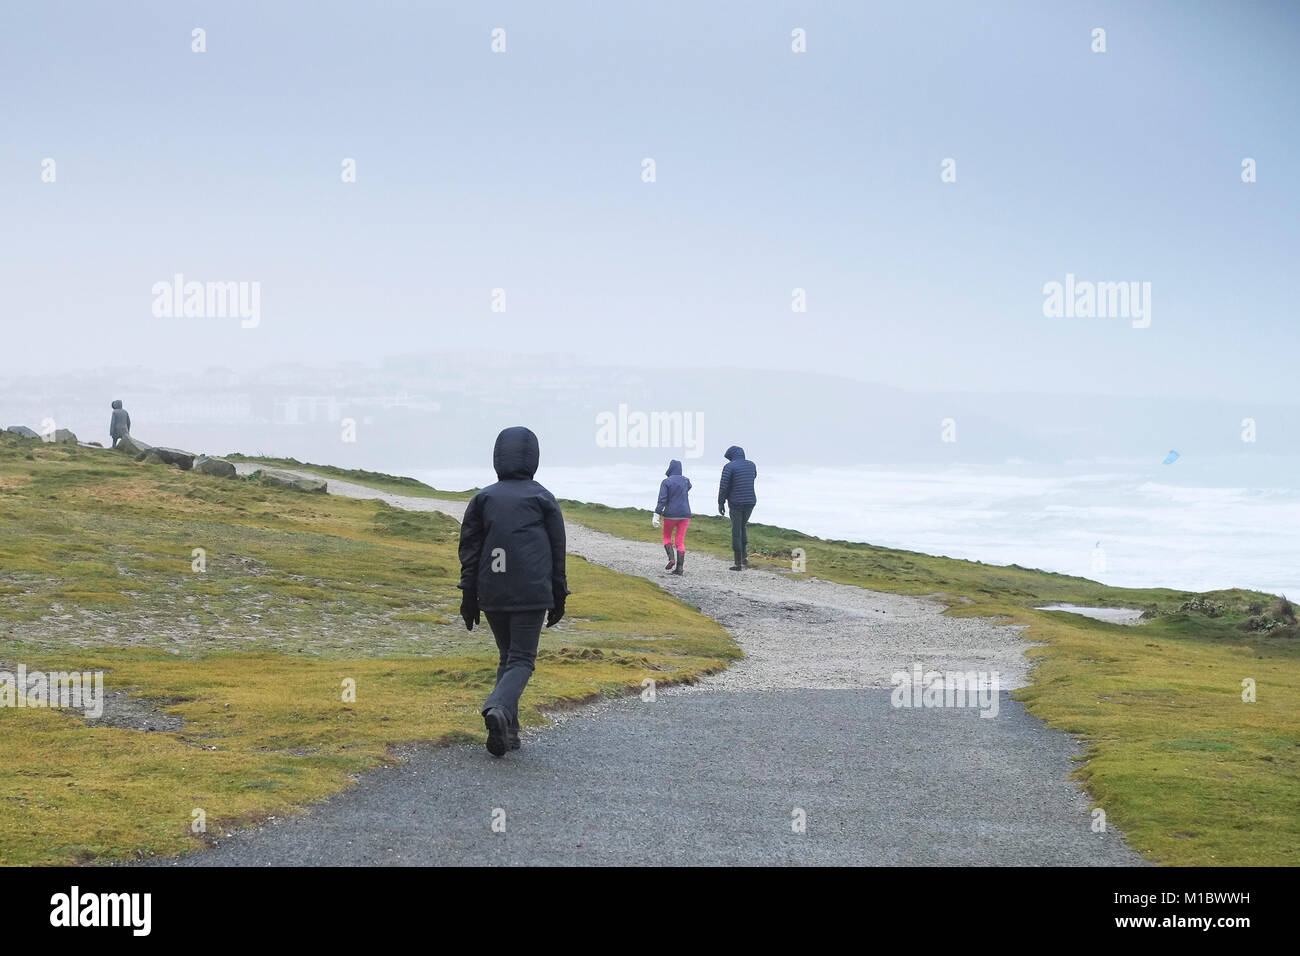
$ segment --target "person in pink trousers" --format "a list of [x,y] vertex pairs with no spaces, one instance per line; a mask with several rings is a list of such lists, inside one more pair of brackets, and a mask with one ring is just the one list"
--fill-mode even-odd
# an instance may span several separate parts
[[690,480],[683,475],[681,462],[675,459],[670,461],[665,478],[661,483],[657,505],[655,509],[655,523],[662,515],[663,543],[669,560],[665,569],[677,575],[684,575],[685,545],[685,535],[691,516],[688,494],[692,486]]

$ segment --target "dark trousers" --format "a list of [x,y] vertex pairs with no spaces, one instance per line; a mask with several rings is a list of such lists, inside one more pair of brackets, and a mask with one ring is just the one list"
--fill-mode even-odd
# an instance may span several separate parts
[[505,711],[512,729],[518,729],[518,707],[521,696],[534,670],[540,635],[547,612],[543,609],[516,612],[484,611],[499,650],[499,663],[495,687],[482,707],[482,712],[497,707]]
[[737,566],[743,564],[747,557],[748,546],[747,531],[747,525],[755,505],[730,505],[730,513],[732,532],[732,546]]

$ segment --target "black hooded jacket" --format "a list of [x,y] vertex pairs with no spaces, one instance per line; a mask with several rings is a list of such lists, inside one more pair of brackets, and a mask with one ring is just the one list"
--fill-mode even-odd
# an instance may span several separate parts
[[553,495],[533,478],[539,462],[538,437],[525,427],[510,427],[498,434],[492,459],[499,481],[481,490],[467,505],[461,530],[459,553],[461,564],[460,589],[475,597],[483,611],[516,611],[550,609],[567,593],[565,528],[562,513]]
[[731,446],[724,454],[728,462],[722,469],[718,498],[718,502],[720,509],[725,502],[733,506],[751,506],[757,504],[754,483],[758,472],[754,463],[746,459],[744,449],[739,446]]

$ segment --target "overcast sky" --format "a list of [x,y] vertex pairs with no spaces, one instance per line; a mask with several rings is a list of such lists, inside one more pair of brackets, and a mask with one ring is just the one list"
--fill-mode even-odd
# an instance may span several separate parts
[[[651,3],[222,3],[10,3],[0,33],[0,266],[5,334],[0,372],[136,363],[170,369],[220,364],[240,369],[290,359],[320,364],[468,344],[626,364],[818,369],[909,388],[1081,392],[1293,401],[1300,211],[1297,7],[1278,3]],[[1136,329],[1127,318],[1045,318],[1043,286],[1070,273],[1080,280],[1150,282],[1150,327]],[[179,272],[188,280],[260,282],[260,321],[155,316],[153,286]],[[793,289],[806,289],[807,313],[791,312]],[[1258,182],[1242,183],[1244,158],[1256,160]],[[343,159],[356,159],[356,183],[341,181]],[[194,27],[206,30],[206,53],[192,52]],[[491,52],[493,28],[505,29],[505,53]],[[794,29],[806,30],[806,53],[792,52]],[[490,311],[495,288],[505,289],[505,313]],[[956,182],[940,181],[946,158],[955,159]],[[1105,53],[1093,52],[1093,29],[1105,29]],[[643,182],[643,159],[655,160],[655,182]]]

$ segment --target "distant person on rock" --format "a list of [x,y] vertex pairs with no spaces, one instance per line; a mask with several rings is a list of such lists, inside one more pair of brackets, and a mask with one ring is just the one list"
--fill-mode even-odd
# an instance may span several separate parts
[[485,612],[499,650],[499,663],[495,686],[481,709],[488,735],[486,747],[497,758],[520,746],[518,712],[520,698],[533,672],[543,623],[552,627],[564,617],[567,593],[565,525],[555,496],[533,479],[539,463],[538,437],[525,427],[505,428],[496,439],[492,461],[499,481],[479,491],[466,507],[459,544],[462,599],[460,613],[469,631]]
[[130,414],[124,409],[122,400],[114,400],[112,404],[112,414],[110,422],[110,432],[111,442],[110,447],[116,447],[119,440],[129,435],[131,426]]
[[688,494],[692,486],[690,480],[683,475],[681,462],[675,459],[670,461],[660,488],[655,513],[655,523],[662,515],[663,523],[662,539],[668,559],[666,569],[677,575],[684,575],[685,536],[691,517]]
[[718,514],[726,515],[726,506],[730,507],[734,563],[729,570],[740,571],[749,565],[747,557],[748,548],[747,525],[756,503],[754,484],[757,474],[755,463],[746,459],[744,449],[733,445],[724,453],[727,463],[722,470],[718,496]]

